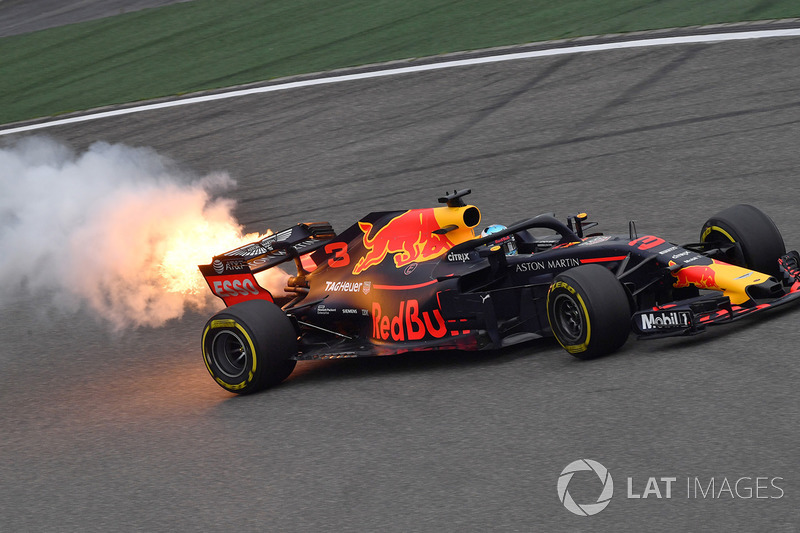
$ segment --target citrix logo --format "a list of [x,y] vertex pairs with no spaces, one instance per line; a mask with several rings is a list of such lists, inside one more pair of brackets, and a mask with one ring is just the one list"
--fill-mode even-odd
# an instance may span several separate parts
[[[557,487],[559,499],[566,509],[575,514],[581,516],[591,516],[597,514],[607,507],[613,495],[613,480],[611,475],[603,465],[596,461],[589,459],[579,459],[566,466],[561,473],[558,480]],[[596,503],[579,504],[574,501],[568,490],[568,486],[573,477],[574,473],[580,471],[593,471],[598,477],[603,485],[602,491],[597,499]]]

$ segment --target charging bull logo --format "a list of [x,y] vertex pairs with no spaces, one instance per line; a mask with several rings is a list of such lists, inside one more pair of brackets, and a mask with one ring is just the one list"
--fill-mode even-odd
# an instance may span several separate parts
[[690,266],[686,266],[671,274],[677,279],[673,286],[677,288],[683,288],[693,285],[700,289],[719,289],[716,279],[716,272],[712,265],[694,265]]
[[431,260],[442,255],[455,245],[446,235],[432,233],[441,227],[435,216],[434,209],[421,209],[408,211],[392,219],[372,236],[370,234],[373,228],[373,224],[365,222],[358,223],[363,235],[363,244],[367,252],[356,264],[353,270],[354,275],[358,274],[373,266],[380,264],[390,252],[394,255],[394,265],[398,268],[417,262]]

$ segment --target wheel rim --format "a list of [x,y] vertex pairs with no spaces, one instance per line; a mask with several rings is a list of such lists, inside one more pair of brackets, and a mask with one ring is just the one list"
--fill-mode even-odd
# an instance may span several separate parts
[[[736,240],[728,233],[711,229],[708,234],[702,237],[700,241],[704,242],[722,245],[737,244]],[[726,262],[739,266],[746,267],[747,263],[740,245],[739,245],[728,251],[724,255]]]
[[214,337],[211,344],[211,357],[212,361],[219,371],[227,377],[234,378],[241,376],[246,370],[247,350],[245,344],[241,337],[235,332],[228,330],[224,330],[217,333]]
[[560,338],[567,344],[576,344],[581,339],[584,329],[584,316],[581,308],[574,299],[565,294],[559,294],[553,302],[554,320]]

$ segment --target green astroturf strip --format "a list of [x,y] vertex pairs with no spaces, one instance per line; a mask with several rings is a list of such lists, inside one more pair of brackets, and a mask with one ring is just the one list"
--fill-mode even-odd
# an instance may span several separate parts
[[648,1],[620,0],[348,0],[196,0],[155,9],[0,39],[0,124],[31,118],[292,75],[391,60],[435,55],[441,53],[580,36],[715,23],[800,17],[800,4],[795,0],[674,0]]

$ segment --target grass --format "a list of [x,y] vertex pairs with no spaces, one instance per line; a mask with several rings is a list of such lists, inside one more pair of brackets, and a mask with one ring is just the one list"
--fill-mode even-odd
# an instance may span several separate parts
[[715,23],[795,17],[800,16],[800,5],[794,0],[672,0],[650,1],[618,0],[492,0],[343,0],[339,1],[305,0],[197,0],[189,2],[0,39],[0,124],[85,109],[350,66],[450,52],[579,36]]

